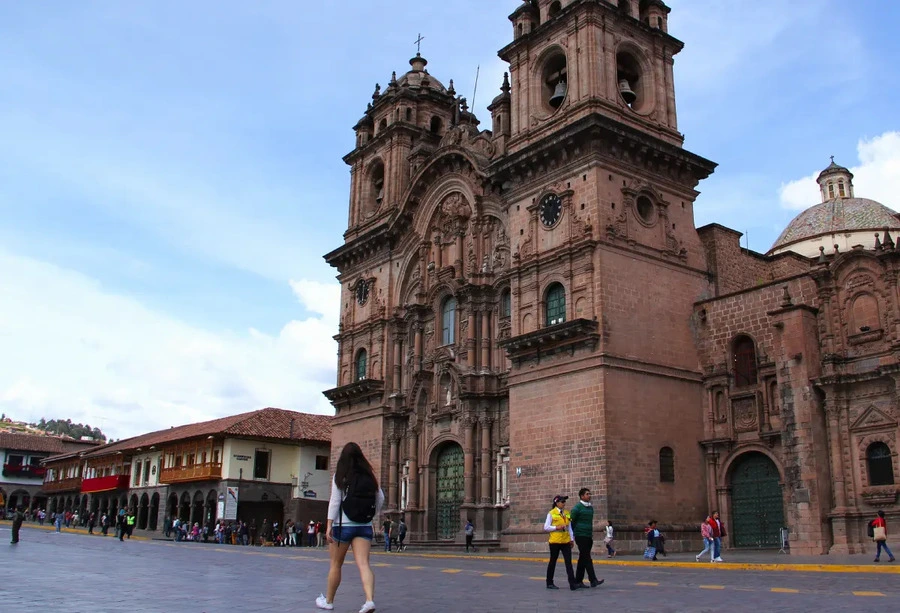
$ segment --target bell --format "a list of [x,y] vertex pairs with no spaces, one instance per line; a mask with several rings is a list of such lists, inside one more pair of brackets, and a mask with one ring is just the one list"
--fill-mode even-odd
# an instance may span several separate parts
[[376,202],[379,206],[382,203],[384,195],[384,188],[380,187],[377,193],[376,198]]
[[566,81],[560,80],[556,85],[555,90],[549,101],[550,106],[555,109],[559,108],[562,104],[567,94],[567,85]]
[[635,93],[631,88],[628,80],[623,78],[619,82],[619,90],[620,94],[627,104],[630,105],[635,102],[637,97]]

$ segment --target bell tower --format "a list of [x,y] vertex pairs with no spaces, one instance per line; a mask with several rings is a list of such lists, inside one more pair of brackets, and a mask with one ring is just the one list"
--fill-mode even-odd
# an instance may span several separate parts
[[598,113],[676,145],[683,144],[683,136],[678,132],[673,75],[674,56],[684,47],[682,43],[668,34],[667,20],[670,9],[660,0],[527,0],[510,16],[515,40],[500,51],[500,57],[509,62],[512,85],[512,133],[509,150],[515,151],[563,125],[593,113]]

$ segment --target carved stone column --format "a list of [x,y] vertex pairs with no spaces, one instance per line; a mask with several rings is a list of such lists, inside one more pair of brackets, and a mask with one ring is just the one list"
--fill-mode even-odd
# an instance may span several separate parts
[[456,278],[460,279],[464,277],[464,269],[465,265],[464,254],[464,233],[461,229],[456,236],[456,257],[453,265],[457,268],[456,272]]
[[400,391],[402,359],[402,352],[401,341],[398,336],[394,341],[393,358],[393,373],[392,390],[394,394],[398,394]]
[[488,419],[483,419],[481,423],[481,431],[482,435],[481,446],[481,493],[480,502],[488,505],[491,501],[491,474],[492,470],[491,445],[491,434],[492,420]]
[[475,332],[475,327],[476,323],[475,312],[472,306],[470,305],[467,310],[468,321],[466,338],[467,360],[467,364],[469,368],[474,368],[476,361]]
[[389,439],[390,444],[389,467],[388,498],[388,510],[396,510],[398,507],[398,477],[399,443],[400,437],[396,435],[392,435]]
[[490,323],[490,311],[486,309],[481,311],[481,328],[482,332],[481,339],[481,364],[482,370],[488,370],[490,367],[490,335],[489,331]]
[[407,507],[411,510],[418,510],[418,430],[415,428],[411,428],[408,433],[409,441],[409,479],[408,484]]
[[464,430],[465,434],[464,443],[464,482],[465,486],[464,499],[464,504],[473,504],[475,497],[474,450],[474,441],[475,421],[471,418],[464,420]]
[[421,369],[423,349],[423,343],[422,330],[420,325],[416,325],[415,329],[414,338],[414,371],[418,371]]
[[838,402],[833,393],[828,393],[825,399],[825,408],[829,439],[831,467],[831,476],[833,483],[834,500],[836,509],[844,509],[846,505],[846,491],[842,458],[843,452],[840,431],[840,408]]
[[707,465],[707,490],[708,506],[707,513],[715,510],[718,506],[718,502],[716,497],[717,489],[716,474],[717,470],[718,454],[712,451],[707,451],[706,455]]

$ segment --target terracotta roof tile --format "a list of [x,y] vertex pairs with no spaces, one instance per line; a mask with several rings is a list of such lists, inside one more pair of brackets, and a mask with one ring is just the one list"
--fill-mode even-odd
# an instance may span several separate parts
[[107,445],[85,454],[86,457],[96,457],[118,452],[206,436],[261,438],[331,443],[331,416],[309,414],[275,408],[266,408],[260,410],[193,424],[184,425],[137,436]]
[[0,437],[0,449],[59,454],[95,446],[99,443],[93,442],[80,441],[67,437],[63,437],[32,434],[1,432]]

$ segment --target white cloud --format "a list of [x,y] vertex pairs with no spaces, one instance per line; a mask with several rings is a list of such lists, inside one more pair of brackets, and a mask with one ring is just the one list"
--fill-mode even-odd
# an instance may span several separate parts
[[291,283],[305,308],[317,316],[288,322],[276,336],[249,329],[245,334],[203,330],[148,308],[134,298],[107,292],[95,281],[74,271],[0,251],[0,278],[4,278],[4,291],[0,300],[0,335],[5,350],[0,355],[0,401],[3,411],[17,419],[66,418],[100,427],[114,438],[275,405],[304,412],[331,413],[331,408],[321,391],[335,385],[336,344],[331,337],[337,329],[339,286],[302,280]]
[[[857,147],[859,162],[856,166],[848,167],[854,175],[854,188],[855,196],[875,200],[895,210],[900,210],[900,132],[887,132],[869,140],[861,139]],[[820,191],[816,180],[821,168],[808,176],[783,184],[779,191],[782,206],[789,209],[801,210],[821,201]]]

